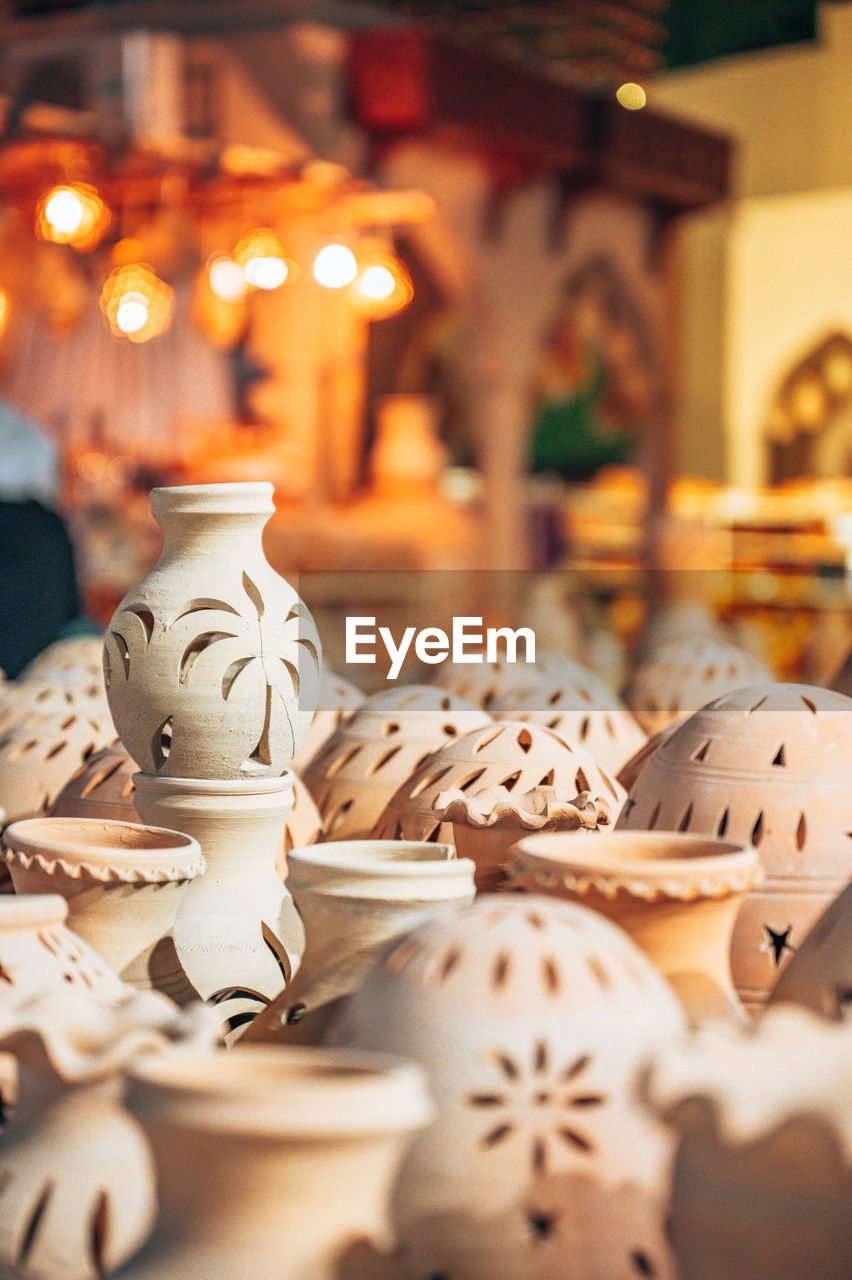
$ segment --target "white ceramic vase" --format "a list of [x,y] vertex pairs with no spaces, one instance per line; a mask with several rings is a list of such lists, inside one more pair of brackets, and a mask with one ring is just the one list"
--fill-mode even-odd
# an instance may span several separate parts
[[450,846],[416,842],[370,840],[330,842],[291,851],[288,882],[306,931],[306,948],[300,969],[293,982],[254,1023],[248,1033],[249,1040],[286,1040],[292,1043],[316,1043],[339,999],[357,989],[379,952],[424,920],[450,907],[468,904],[474,898],[474,866],[468,859],[456,859]]
[[102,956],[123,981],[139,989],[157,989],[181,1004],[197,997],[178,960],[172,934],[175,916],[182,895],[189,883],[203,873],[205,864],[197,841],[182,833],[123,822],[81,818],[39,818],[12,824],[3,834],[4,855],[17,894],[61,894],[68,903],[70,927]]
[[424,1080],[415,1067],[379,1056],[255,1046],[208,1058],[149,1058],[132,1069],[128,1105],[141,1122],[153,1148],[158,1177],[160,1214],[152,1239],[138,1258],[119,1274],[121,1280],[296,1280],[336,1280],[338,1260],[358,1238],[386,1235],[385,1202],[395,1168],[412,1131],[426,1123],[431,1113]]
[[320,642],[309,613],[292,587],[271,568],[263,552],[261,530],[274,510],[270,483],[241,483],[154,489],[151,496],[152,509],[164,533],[164,550],[156,566],[121,602],[109,625],[103,656],[108,700],[121,740],[143,771],[152,775],[188,778],[233,779],[282,775],[309,727],[317,701],[320,670]]

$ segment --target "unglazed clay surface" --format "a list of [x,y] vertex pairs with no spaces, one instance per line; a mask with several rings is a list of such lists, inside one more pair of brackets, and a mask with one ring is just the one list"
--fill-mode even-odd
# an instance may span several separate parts
[[852,1126],[848,1102],[852,1085],[852,1025],[828,1023],[807,1010],[781,1007],[768,1010],[756,1028],[747,1031],[716,1023],[691,1035],[681,1046],[670,1046],[659,1054],[642,1089],[657,1113],[671,1125],[680,1142],[675,1162],[669,1232],[677,1257],[681,1280],[747,1280],[777,1276],[789,1280],[847,1280],[852,1249]]
[[149,992],[139,996],[131,992],[113,1008],[105,1008],[80,990],[49,988],[14,1003],[0,994],[0,1053],[14,1055],[17,1071],[16,1103],[0,1136],[0,1273],[29,1280],[95,1280],[113,1270],[136,1251],[149,1232],[154,1216],[155,1192],[151,1159],[141,1131],[120,1105],[120,1070],[138,1055],[161,1052],[176,1041],[209,1051],[213,1036],[211,1023],[203,1018],[184,1019],[168,1000]]
[[492,723],[491,717],[468,702],[433,686],[409,685],[384,691],[365,702],[333,735],[304,771],[303,779],[317,802],[327,839],[359,839],[370,836],[382,810],[398,788],[431,752],[469,731]]
[[620,831],[606,833],[591,841],[585,832],[524,837],[515,849],[509,875],[513,883],[533,893],[546,893],[590,907],[623,928],[644,951],[677,993],[690,1021],[697,1024],[711,1017],[743,1016],[730,978],[730,940],[740,901],[762,876],[758,856],[754,847],[701,836]]
[[647,734],[655,734],[672,722],[691,714],[712,700],[737,689],[771,680],[771,674],[762,663],[742,649],[713,640],[689,640],[660,646],[632,673],[624,694],[625,702]]
[[559,797],[571,801],[581,792],[587,792],[595,804],[600,797],[614,821],[625,798],[623,790],[584,748],[569,745],[546,728],[506,720],[481,727],[431,753],[395,792],[379,817],[373,832],[375,837],[454,842],[454,822],[440,816],[433,807],[440,793],[459,791],[466,795],[492,787],[500,787],[519,794],[540,787],[553,788]]
[[283,1039],[290,1042],[315,1043],[332,1003],[356,990],[379,953],[422,921],[451,907],[471,903],[475,893],[472,862],[456,858],[450,846],[400,841],[334,841],[292,851],[288,883],[305,927],[307,943],[300,970],[291,984],[254,1023],[246,1037],[251,1040]]
[[595,673],[563,658],[560,668],[530,688],[513,690],[495,698],[488,708],[497,720],[507,719],[541,725],[551,730],[570,745],[580,744],[607,770],[614,774],[644,743],[646,735],[618,698]]
[[134,824],[99,819],[50,817],[12,824],[3,834],[3,854],[17,893],[60,893],[69,904],[69,926],[101,955],[122,980],[137,988],[156,988],[181,1004],[197,997],[178,960],[172,934],[176,912],[187,883],[204,873],[205,864],[196,840],[180,833]]
[[150,1243],[120,1276],[122,1280],[300,1280],[337,1280],[337,1260],[359,1238],[373,1239],[386,1233],[386,1196],[401,1154],[412,1132],[427,1122],[432,1112],[423,1077],[415,1067],[379,1056],[251,1045],[209,1058],[149,1058],[133,1067],[128,1103],[143,1125],[154,1151],[160,1192],[160,1216]]
[[308,730],[293,759],[293,767],[297,772],[303,770],[348,717],[364,703],[366,697],[351,682],[324,667],[320,680],[317,707]]
[[100,714],[70,710],[63,712],[28,717],[0,735],[0,806],[5,810],[7,822],[45,814],[65,784],[87,758],[104,746],[115,741],[115,730],[105,705]]
[[231,779],[282,775],[310,725],[317,700],[320,671],[320,643],[310,615],[293,588],[273,571],[262,552],[261,531],[273,509],[270,484],[233,484],[154,489],[151,507],[163,529],[166,544],[157,566],[123,599],[110,623],[104,649],[104,669],[109,703],[123,743],[144,772],[160,776]]
[[781,971],[822,911],[852,875],[852,698],[810,686],[768,683],[722,696],[692,716],[656,750],[640,773],[616,825],[621,829],[674,831],[704,834],[755,845],[766,873],[764,881],[748,894],[739,911],[732,944],[732,972],[741,1000],[750,1009],[764,1004]]
[[582,793],[571,800],[561,799],[554,787],[538,787],[518,794],[503,785],[469,793],[456,789],[440,792],[433,803],[433,811],[438,817],[453,823],[453,839],[460,856],[471,858],[476,867],[476,884],[479,892],[495,890],[505,882],[512,851],[519,840],[530,832],[596,830],[609,827],[613,819],[609,805],[601,798],[593,800],[588,793]]
[[676,999],[652,965],[622,932],[583,907],[532,896],[485,895],[418,928],[389,952],[347,1002],[328,1035],[329,1042],[402,1054],[425,1066],[439,1111],[435,1121],[415,1142],[402,1167],[391,1202],[404,1274],[416,1280],[445,1275],[454,1280],[552,1280],[569,1274],[577,1280],[674,1275],[662,1231],[668,1188],[669,1138],[633,1100],[632,1086],[638,1066],[680,1031],[684,1021]]

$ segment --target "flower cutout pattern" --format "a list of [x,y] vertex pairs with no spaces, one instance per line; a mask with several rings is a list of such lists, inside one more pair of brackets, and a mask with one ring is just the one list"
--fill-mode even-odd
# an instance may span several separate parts
[[470,1093],[465,1100],[467,1106],[484,1117],[486,1124],[480,1142],[485,1149],[498,1148],[511,1141],[530,1139],[530,1163],[534,1176],[545,1176],[553,1170],[554,1152],[567,1151],[586,1158],[595,1154],[593,1114],[606,1103],[606,1097],[587,1082],[594,1061],[591,1054],[582,1054],[565,1065],[556,1065],[545,1038],[534,1042],[528,1066],[507,1053],[495,1049],[490,1056],[499,1082],[493,1090]]

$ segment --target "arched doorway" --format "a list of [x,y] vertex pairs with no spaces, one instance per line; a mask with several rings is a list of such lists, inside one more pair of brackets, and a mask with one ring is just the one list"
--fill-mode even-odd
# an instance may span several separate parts
[[766,434],[770,457],[769,471],[772,484],[794,479],[852,476],[852,337],[842,332],[835,332],[818,343],[782,380],[772,400],[766,424]]

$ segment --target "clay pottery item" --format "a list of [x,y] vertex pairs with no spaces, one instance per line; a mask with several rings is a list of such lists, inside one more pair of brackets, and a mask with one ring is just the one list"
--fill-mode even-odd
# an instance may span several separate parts
[[284,824],[292,805],[292,775],[231,780],[181,779],[135,774],[134,806],[145,824],[190,834],[199,843],[208,871],[188,884],[180,901],[173,929],[176,953],[189,982],[202,999],[215,1002],[230,1033],[239,1031],[289,983],[304,948],[304,931],[290,894],[274,868]]
[[637,1068],[683,1029],[683,1016],[672,991],[626,935],[597,914],[571,904],[533,896],[483,895],[467,908],[454,908],[421,926],[388,951],[346,1003],[325,1037],[329,1043],[398,1053],[423,1065],[438,1107],[435,1122],[416,1139],[401,1168],[391,1202],[403,1273],[412,1280],[447,1274],[455,1280],[555,1280],[559,1277],[672,1276],[663,1231],[671,1140],[635,1102],[632,1091]]
[[422,1074],[413,1066],[378,1056],[307,1049],[254,1046],[204,1058],[170,1055],[149,1056],[131,1069],[127,1104],[145,1128],[156,1162],[160,1209],[158,1224],[147,1248],[120,1274],[121,1280],[247,1280],[334,1280],[337,1258],[359,1237],[383,1235],[386,1229],[386,1194],[410,1134],[429,1120],[431,1109]]
[[389,800],[374,828],[373,837],[454,842],[454,824],[435,813],[434,806],[439,794],[449,791],[473,792],[496,787],[521,794],[539,787],[553,788],[560,797],[573,800],[580,792],[588,792],[593,801],[602,800],[614,821],[625,797],[623,791],[583,747],[569,745],[546,728],[509,721],[485,725],[442,747],[425,758]]
[[100,957],[67,927],[68,904],[60,895],[0,895],[0,997],[21,1001],[47,989],[62,992],[75,989],[99,1002],[111,1005],[119,1002],[128,995],[128,989]]
[[91,754],[115,739],[115,731],[106,709],[101,715],[85,714],[74,711],[28,718],[0,736],[0,805],[5,810],[7,823],[45,813],[69,778]]
[[0,1274],[33,1280],[97,1280],[129,1259],[144,1241],[155,1218],[155,1191],[152,1162],[142,1131],[121,1106],[121,1069],[140,1054],[158,1052],[182,1039],[195,1053],[212,1048],[212,1031],[195,1017],[185,1023],[171,1002],[150,992],[130,996],[114,1008],[103,1008],[78,990],[52,988],[12,1005],[0,995],[0,1055],[10,1055],[16,1067],[15,1104],[0,1135]]
[[270,483],[241,483],[153,489],[151,507],[164,533],[164,548],[156,567],[122,600],[109,625],[103,656],[108,701],[122,742],[144,773],[156,776],[231,780],[281,776],[310,725],[318,694],[320,643],[310,616],[294,589],[271,568],[262,551],[261,530],[274,509]]
[[197,997],[176,957],[172,931],[179,902],[189,882],[204,873],[204,863],[197,841],[176,831],[100,819],[47,817],[12,824],[3,834],[3,855],[18,894],[59,893],[68,901],[68,925],[100,954],[125,983],[141,989],[157,989],[181,1004]]
[[106,821],[139,822],[133,802],[134,786],[133,775],[138,769],[119,741],[92,754],[69,778],[50,807],[49,815],[54,817],[75,818],[98,818]]
[[732,975],[742,1003],[751,1012],[765,1003],[783,967],[821,913],[852,875],[852,699],[811,686],[769,683],[722,696],[689,718],[652,756],[639,775],[616,826],[623,829],[691,832],[754,845],[758,850],[766,878],[748,894],[739,911],[732,942]]
[[701,836],[658,833],[609,832],[592,839],[587,831],[567,834],[525,836],[515,850],[511,870],[512,883],[532,893],[543,893],[573,901],[600,913],[625,930],[665,977],[678,996],[690,1022],[696,1024],[713,1017],[744,1016],[730,976],[731,937],[740,903],[761,877],[759,858],[754,847]]
[[105,698],[103,683],[103,634],[85,634],[62,639],[49,645],[30,661],[18,677],[19,682],[60,680],[65,682],[96,685]]
[[848,1101],[852,1087],[852,1025],[832,1024],[803,1009],[780,1007],[768,1011],[756,1028],[746,1030],[719,1023],[707,1027],[658,1055],[643,1090],[656,1112],[668,1122],[680,1140],[674,1167],[669,1233],[677,1257],[680,1280],[747,1280],[775,1276],[790,1280],[847,1280],[852,1252],[852,1134]]
[[[434,685],[486,711],[490,711],[493,703],[501,696],[515,690],[527,689],[536,684],[543,678],[543,671],[534,663],[519,662],[511,663],[499,656],[496,660],[471,663],[442,662],[434,679]],[[519,652],[524,652],[522,644]]]
[[[21,680],[3,685],[0,689],[0,734],[5,734],[27,721],[39,723],[45,718],[57,716],[63,718],[73,714],[111,723],[102,676],[80,683],[64,673],[59,678],[25,681]],[[114,728],[109,739],[115,739],[116,735]]]
[[[99,818],[103,820],[140,823],[134,803],[136,765],[121,744],[117,743],[92,755],[66,783],[50,809],[50,817]],[[281,843],[278,852],[278,868],[283,877],[286,873],[286,853],[289,848],[313,843],[322,837],[322,825],[318,810],[304,783],[294,774],[293,779],[294,804],[285,821]]]
[[807,1007],[826,1017],[835,1019],[847,1017],[852,1006],[852,884],[839,894],[813,926],[783,970],[770,998],[770,1005],[790,1003]]
[[462,699],[431,686],[411,685],[387,690],[367,700],[340,727],[304,770],[303,777],[318,806],[327,838],[336,840],[369,838],[382,810],[400,786],[431,752],[471,730],[492,723],[490,716]]
[[450,846],[427,843],[369,840],[326,843],[292,851],[289,861],[290,875],[288,883],[305,927],[307,943],[300,970],[291,984],[254,1023],[247,1034],[248,1039],[316,1043],[339,999],[357,989],[376,957],[395,939],[409,932],[416,924],[451,907],[471,903],[475,894],[472,863],[456,858]]
[[365,696],[353,683],[324,667],[321,674],[317,706],[306,734],[293,759],[293,768],[298,772],[302,771],[347,718],[365,702]]
[[674,721],[647,739],[634,755],[621,766],[617,773],[617,779],[620,785],[628,792],[632,789],[641,771],[655,752],[685,721],[685,718]]
[[563,658],[558,670],[530,688],[513,690],[496,697],[488,708],[496,720],[508,719],[537,724],[550,729],[570,745],[579,744],[591,753],[606,770],[614,774],[645,743],[646,735],[618,698],[595,673]]
[[611,825],[612,817],[605,802],[591,800],[586,792],[570,800],[561,800],[553,787],[538,787],[517,795],[501,785],[469,793],[457,789],[439,793],[433,804],[433,812],[443,820],[452,822],[454,845],[460,857],[470,858],[475,865],[476,888],[480,892],[496,891],[505,884],[513,850],[518,841],[531,832],[575,831],[579,829],[597,830]]
[[743,687],[771,681],[771,674],[759,660],[740,648],[713,640],[694,640],[659,646],[649,658],[633,671],[624,692],[624,701],[642,728],[651,736],[673,721],[682,719],[720,696]]

